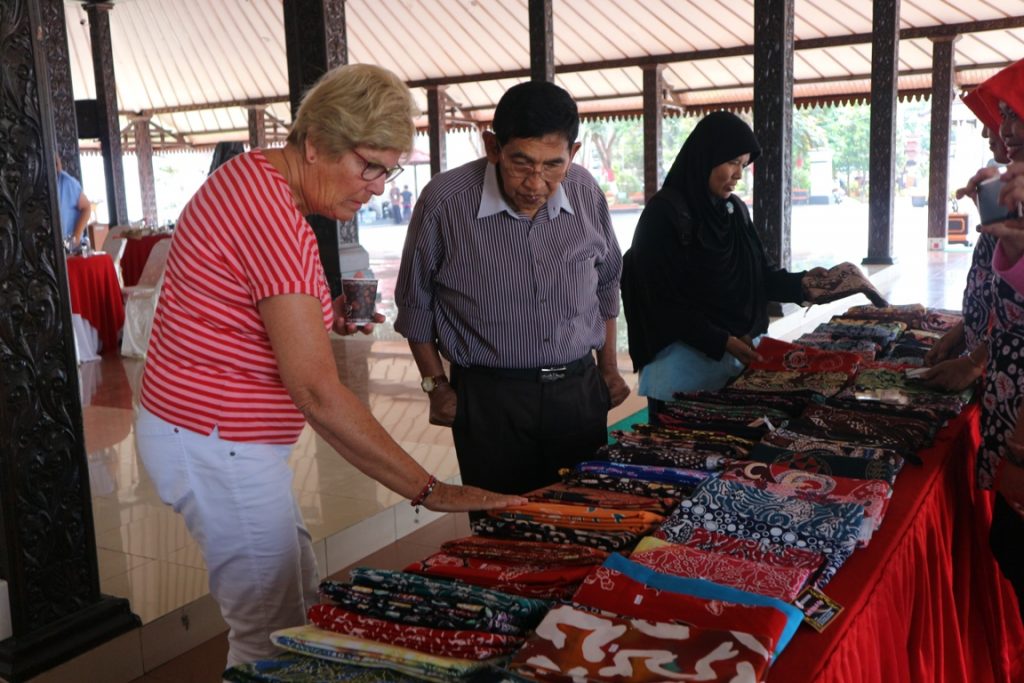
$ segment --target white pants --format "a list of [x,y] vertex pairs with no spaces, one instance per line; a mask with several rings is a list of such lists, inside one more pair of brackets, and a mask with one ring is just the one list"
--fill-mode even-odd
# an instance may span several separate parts
[[187,528],[202,550],[209,574],[210,591],[230,629],[228,666],[278,655],[268,636],[275,630],[305,624],[307,609],[317,602],[318,576],[311,540],[291,491],[292,472],[287,463],[291,446],[233,442],[220,439],[216,429],[208,437],[176,426],[141,408],[135,424],[138,452],[163,501],[183,515]]

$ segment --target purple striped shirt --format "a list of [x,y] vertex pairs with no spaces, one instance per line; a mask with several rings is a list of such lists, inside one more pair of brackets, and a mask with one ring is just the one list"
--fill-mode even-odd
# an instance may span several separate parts
[[456,365],[513,368],[532,368],[568,363],[604,345],[605,321],[618,316],[621,257],[606,200],[590,173],[573,163],[559,188],[531,220],[519,215],[503,200],[494,167],[483,158],[434,177],[422,191],[409,225],[396,290],[398,313],[394,328],[414,343],[436,341],[443,356]]

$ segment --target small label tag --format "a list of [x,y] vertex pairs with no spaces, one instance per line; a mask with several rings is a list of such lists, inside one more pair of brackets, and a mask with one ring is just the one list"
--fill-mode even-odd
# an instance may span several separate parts
[[804,621],[817,631],[822,633],[844,609],[841,605],[813,586],[809,586],[801,592],[793,604],[804,612]]

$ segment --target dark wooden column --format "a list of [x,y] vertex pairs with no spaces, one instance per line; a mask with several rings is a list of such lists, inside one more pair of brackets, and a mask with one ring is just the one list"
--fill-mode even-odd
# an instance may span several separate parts
[[249,145],[251,149],[266,147],[266,124],[265,107],[259,106],[252,106],[248,108]]
[[54,124],[56,131],[56,146],[62,160],[64,170],[81,181],[81,169],[79,157],[78,132],[73,94],[63,0],[41,0],[40,4],[43,18],[43,43],[45,51],[49,76],[49,91],[53,107]]
[[104,160],[104,170],[106,183],[108,220],[110,225],[124,224],[128,221],[123,166],[114,67],[110,34],[109,11],[113,8],[113,3],[91,2],[84,5],[89,19],[101,148]]
[[446,170],[447,165],[446,156],[445,86],[429,86],[427,90],[428,120],[428,128],[431,176],[436,175]]
[[762,149],[761,155],[754,165],[754,221],[770,258],[781,267],[788,268],[791,263],[791,209],[793,66],[794,0],[754,0],[754,129]]
[[643,65],[643,120],[644,192],[645,202],[650,200],[660,187],[661,179],[661,156],[665,85],[663,77],[664,64]]
[[153,151],[150,136],[150,120],[148,116],[134,118],[133,123],[136,146],[136,153],[144,222],[150,226],[158,225],[158,219],[153,162]]
[[893,264],[892,250],[895,170],[894,154],[897,95],[900,0],[873,0],[872,59],[869,170],[869,219],[868,252],[863,264]]
[[[293,119],[305,91],[330,69],[347,63],[345,8],[344,0],[284,0],[283,4],[291,111]],[[341,222],[315,215],[306,216],[316,236],[323,266],[333,297],[340,295],[342,272],[368,270],[369,262],[368,254],[358,246],[358,228],[356,220]]]
[[0,523],[2,527],[0,574],[7,582],[13,636],[0,642],[0,677],[16,683],[25,680],[141,624],[124,599],[102,596],[100,588],[66,269],[61,243],[54,160],[55,136],[44,42],[41,0],[0,4],[0,50],[4,55],[4,87],[0,89],[0,131],[19,131],[4,140],[6,159],[0,183],[0,237],[5,257],[0,259]]
[[928,242],[930,250],[942,250],[945,245],[948,223],[947,211],[950,131],[951,110],[954,93],[954,76],[955,58],[954,45],[959,36],[931,38],[933,45],[930,139],[928,213]]
[[554,54],[553,18],[552,0],[529,0],[528,10],[529,16],[530,72],[531,80],[554,82],[555,65]]

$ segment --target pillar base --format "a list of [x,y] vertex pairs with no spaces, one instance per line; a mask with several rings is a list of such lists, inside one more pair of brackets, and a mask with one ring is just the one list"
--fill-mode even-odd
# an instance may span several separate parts
[[135,628],[141,627],[141,619],[130,611],[128,599],[102,596],[98,602],[23,637],[13,636],[0,642],[0,677],[10,683],[19,683],[67,661],[111,639]]
[[877,257],[869,257],[864,258],[861,262],[862,265],[894,265],[897,261],[892,257],[887,256]]

